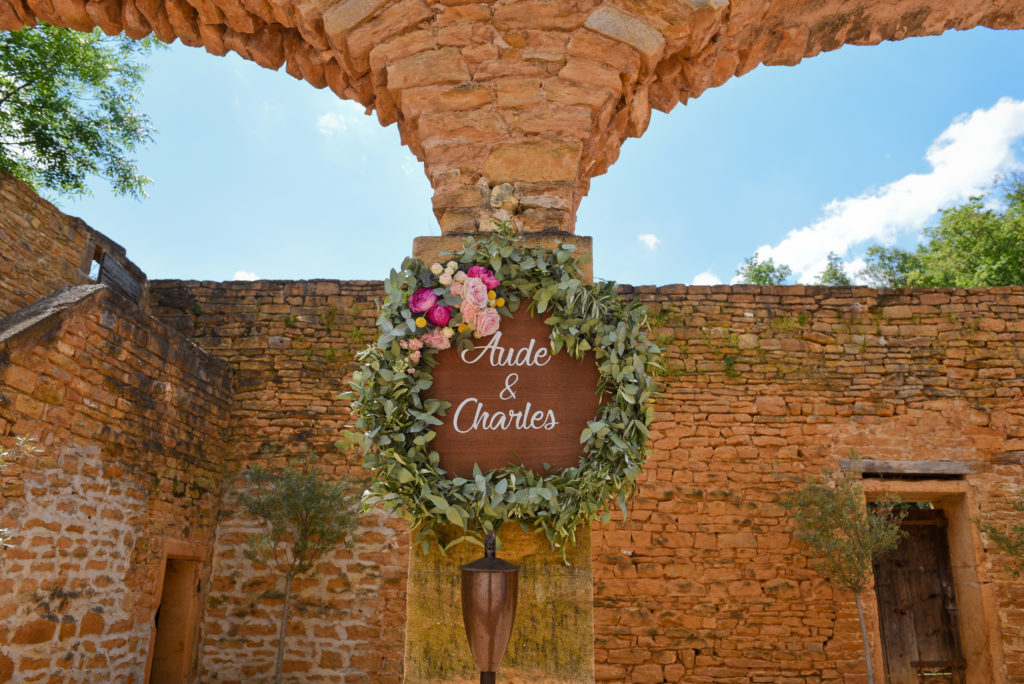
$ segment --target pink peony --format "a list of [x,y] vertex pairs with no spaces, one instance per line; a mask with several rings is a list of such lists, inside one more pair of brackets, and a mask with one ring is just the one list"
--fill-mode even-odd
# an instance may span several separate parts
[[479,312],[476,318],[475,330],[478,337],[486,337],[494,334],[498,329],[500,325],[500,315],[494,308],[487,308]]
[[409,300],[409,307],[412,312],[417,313],[422,313],[428,311],[437,303],[438,298],[431,288],[420,288],[413,293]]
[[470,277],[465,281],[462,295],[464,302],[468,302],[477,309],[481,309],[487,306],[488,300],[488,289],[481,279]]
[[446,326],[450,320],[452,311],[451,308],[439,305],[436,305],[427,312],[426,317],[428,321],[434,325],[441,326]]
[[468,269],[467,275],[471,278],[479,278],[486,285],[487,289],[495,289],[500,285],[500,281],[496,278],[491,270],[481,266],[474,266]]
[[439,350],[448,349],[451,345],[450,339],[442,334],[440,331],[435,330],[421,335],[419,339],[428,347]]
[[462,315],[463,322],[471,327],[475,327],[477,318],[480,312],[478,308],[468,301],[464,299],[460,306],[460,311]]

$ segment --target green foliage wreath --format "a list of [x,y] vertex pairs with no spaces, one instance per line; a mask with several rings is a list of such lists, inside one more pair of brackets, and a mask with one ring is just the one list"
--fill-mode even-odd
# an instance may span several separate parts
[[605,402],[580,436],[585,455],[578,466],[541,474],[513,465],[484,472],[475,466],[473,479],[448,477],[430,443],[450,403],[425,396],[431,386],[435,350],[412,343],[429,324],[410,310],[414,293],[427,288],[436,293],[438,306],[449,305],[452,321],[437,329],[462,349],[472,345],[471,327],[459,324],[458,301],[439,279],[441,266],[408,259],[384,282],[387,295],[378,320],[380,339],[359,356],[364,365],[354,375],[349,397],[358,416],[355,439],[364,447],[364,464],[373,474],[366,500],[395,509],[410,522],[426,552],[434,539],[446,550],[459,542],[481,543],[479,538],[511,519],[543,531],[554,550],[574,541],[575,529],[598,518],[607,520],[614,500],[623,510],[645,460],[648,430],[653,417],[652,399],[653,381],[649,374],[661,352],[646,339],[646,309],[636,301],[628,303],[618,296],[614,282],[584,285],[573,245],[563,244],[557,248],[527,247],[505,232],[483,240],[468,241],[463,251],[452,255],[446,274],[485,266],[501,284],[490,293],[491,307],[507,318],[527,299],[535,314],[548,314],[545,323],[551,327],[552,354],[562,350],[579,360],[589,349],[594,351]]

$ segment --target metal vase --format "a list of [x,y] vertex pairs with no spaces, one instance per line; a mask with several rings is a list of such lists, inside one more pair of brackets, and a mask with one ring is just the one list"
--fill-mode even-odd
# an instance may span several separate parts
[[486,536],[484,557],[461,567],[461,591],[463,619],[471,651],[481,674],[480,684],[489,684],[495,682],[495,673],[506,651],[515,617],[518,597],[518,567],[495,557],[495,538],[492,532]]

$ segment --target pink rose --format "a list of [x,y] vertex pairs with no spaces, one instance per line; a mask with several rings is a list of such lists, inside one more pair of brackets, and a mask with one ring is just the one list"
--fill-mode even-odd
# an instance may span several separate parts
[[422,313],[428,311],[437,303],[438,298],[431,288],[420,288],[413,293],[409,300],[409,307],[412,312],[417,313]]
[[468,302],[477,309],[483,309],[488,304],[488,288],[481,279],[471,277],[466,280],[464,284],[462,297],[464,302]]
[[435,331],[437,330],[422,334],[419,339],[428,347],[439,350],[448,349],[451,345],[450,339],[446,337],[439,331]]
[[475,330],[478,337],[486,337],[494,334],[498,329],[500,325],[500,315],[494,308],[487,308],[479,312],[476,318]]
[[449,286],[449,290],[452,295],[457,297],[461,297],[463,292],[463,284],[459,281],[455,281]]
[[409,360],[414,364],[416,364],[420,361],[422,352],[417,350],[412,352],[409,356]]
[[415,338],[408,341],[408,349],[415,351],[422,349],[423,343],[418,339]]
[[475,327],[477,318],[480,312],[478,308],[468,301],[464,299],[460,306],[460,311],[462,315],[463,321],[465,324],[471,327]]
[[486,285],[487,289],[495,289],[500,285],[500,281],[496,278],[491,270],[481,266],[474,266],[468,269],[467,275],[471,278],[478,278]]
[[443,306],[436,305],[427,312],[426,317],[429,322],[438,326],[445,326],[449,323],[451,316],[451,308]]

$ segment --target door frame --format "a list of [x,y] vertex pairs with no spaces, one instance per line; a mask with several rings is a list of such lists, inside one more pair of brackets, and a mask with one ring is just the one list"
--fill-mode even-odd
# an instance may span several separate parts
[[[150,634],[144,678],[143,682],[149,682],[154,655],[157,633],[154,623],[156,613],[160,606],[163,592],[168,559],[179,559],[200,562],[200,581],[205,585],[209,574],[207,565],[208,551],[206,544],[176,539],[164,539],[155,585],[155,592],[151,597],[148,618]],[[204,588],[198,599],[195,618],[195,628],[190,650],[189,667],[190,672],[195,662],[197,645],[206,589]]]
[[[862,482],[865,498],[869,501],[893,494],[906,502],[926,502],[943,511],[948,522],[947,537],[958,611],[958,627],[963,656],[967,663],[966,680],[969,684],[1005,684],[1001,633],[995,593],[986,576],[983,546],[977,526],[971,521],[980,518],[975,497],[966,480],[909,480],[865,478]],[[885,673],[884,658],[876,595],[873,588],[865,593],[869,637],[873,650],[872,659],[875,672]]]

